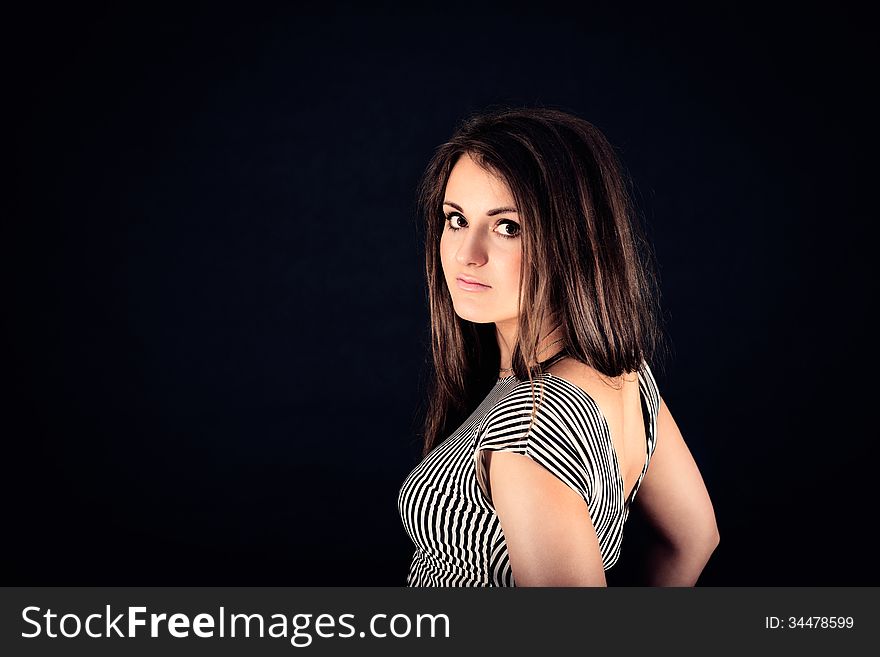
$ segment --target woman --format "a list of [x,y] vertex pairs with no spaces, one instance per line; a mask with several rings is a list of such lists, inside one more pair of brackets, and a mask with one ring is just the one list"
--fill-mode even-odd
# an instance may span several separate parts
[[644,241],[637,232],[618,163],[608,142],[594,126],[570,114],[548,108],[498,109],[467,119],[433,157],[420,184],[420,207],[427,221],[426,270],[429,288],[434,378],[426,420],[423,459],[404,481],[397,501],[403,524],[416,546],[406,584],[414,586],[605,586],[605,572],[618,561],[625,522],[635,496],[659,539],[650,556],[650,585],[694,585],[719,540],[713,508],[700,474],[658,389],[649,364],[660,341],[658,302]]

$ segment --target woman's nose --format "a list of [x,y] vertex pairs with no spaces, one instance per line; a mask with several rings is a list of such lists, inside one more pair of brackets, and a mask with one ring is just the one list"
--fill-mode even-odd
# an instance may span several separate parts
[[487,250],[483,240],[477,231],[469,231],[462,239],[456,252],[456,259],[460,264],[465,265],[473,264],[480,265],[484,264],[487,259]]

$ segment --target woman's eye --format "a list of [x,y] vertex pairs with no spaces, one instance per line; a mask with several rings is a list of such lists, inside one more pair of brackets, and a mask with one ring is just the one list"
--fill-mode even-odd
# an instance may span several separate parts
[[454,221],[458,219],[463,217],[456,213],[449,213],[446,217],[449,227],[452,231],[461,229],[461,226],[454,225]]
[[509,220],[506,220],[499,224],[499,227],[504,226],[507,232],[501,234],[505,237],[512,238],[519,237],[520,233],[520,229],[519,225],[514,222]]
[[[510,220],[504,220],[498,223],[499,228],[503,226],[505,230],[499,230],[498,234],[505,238],[515,238],[520,236],[520,228],[518,224]],[[462,229],[466,225],[456,224],[458,220],[464,220],[463,216],[458,213],[451,213],[446,215],[447,224],[450,230],[455,231]]]

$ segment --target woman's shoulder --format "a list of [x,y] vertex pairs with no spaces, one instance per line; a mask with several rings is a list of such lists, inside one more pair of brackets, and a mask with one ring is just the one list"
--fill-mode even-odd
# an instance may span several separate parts
[[531,380],[527,378],[515,380],[507,392],[496,401],[489,413],[488,422],[495,422],[520,418],[532,418],[533,412],[542,413],[553,419],[560,417],[569,419],[594,415],[599,408],[591,392],[596,386],[596,377],[582,369],[570,366],[561,367],[564,361],[560,361],[548,371],[535,375]]
[[560,386],[578,390],[593,403],[602,408],[613,409],[628,396],[633,399],[639,399],[636,391],[641,390],[652,402],[658,395],[657,384],[647,360],[642,360],[639,369],[614,377],[607,376],[588,365],[570,358],[565,358],[552,366],[546,374]]
[[563,463],[579,454],[600,452],[607,443],[607,426],[602,411],[589,394],[571,381],[554,372],[544,372],[529,379],[512,381],[512,387],[493,404],[478,431],[478,445],[492,449],[509,449],[526,453],[555,454]]
[[637,391],[640,387],[649,399],[656,396],[656,384],[647,362],[643,361],[639,370],[614,377],[606,376],[587,364],[565,357],[531,380],[527,379],[517,380],[505,395],[494,404],[491,414],[494,418],[515,416],[525,414],[531,415],[532,408],[546,405],[551,412],[564,413],[569,416],[575,411],[574,417],[586,415],[591,416],[599,414],[600,418],[620,411],[626,395],[638,399]]
[[[534,377],[537,383],[543,384],[553,397],[557,398],[561,395],[575,393],[575,395],[594,402],[599,398],[606,398],[616,395],[626,384],[638,381],[638,373],[634,372],[616,377],[609,377],[602,374],[592,367],[586,364],[571,358],[564,358],[551,366],[548,370]],[[531,382],[526,379],[519,382],[514,390],[518,392],[531,389]]]

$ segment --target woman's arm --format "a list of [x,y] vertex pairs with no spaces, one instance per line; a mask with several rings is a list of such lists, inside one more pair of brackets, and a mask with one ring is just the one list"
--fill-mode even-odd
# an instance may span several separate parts
[[515,584],[519,587],[607,586],[597,537],[585,499],[541,465],[524,455],[505,451],[484,451],[489,473],[489,491],[505,537]]
[[651,586],[693,586],[719,543],[719,533],[712,503],[698,468],[665,402],[661,399],[657,421],[657,444],[634,504],[638,506],[658,535],[659,541],[652,547],[648,558],[649,580],[647,584]]

